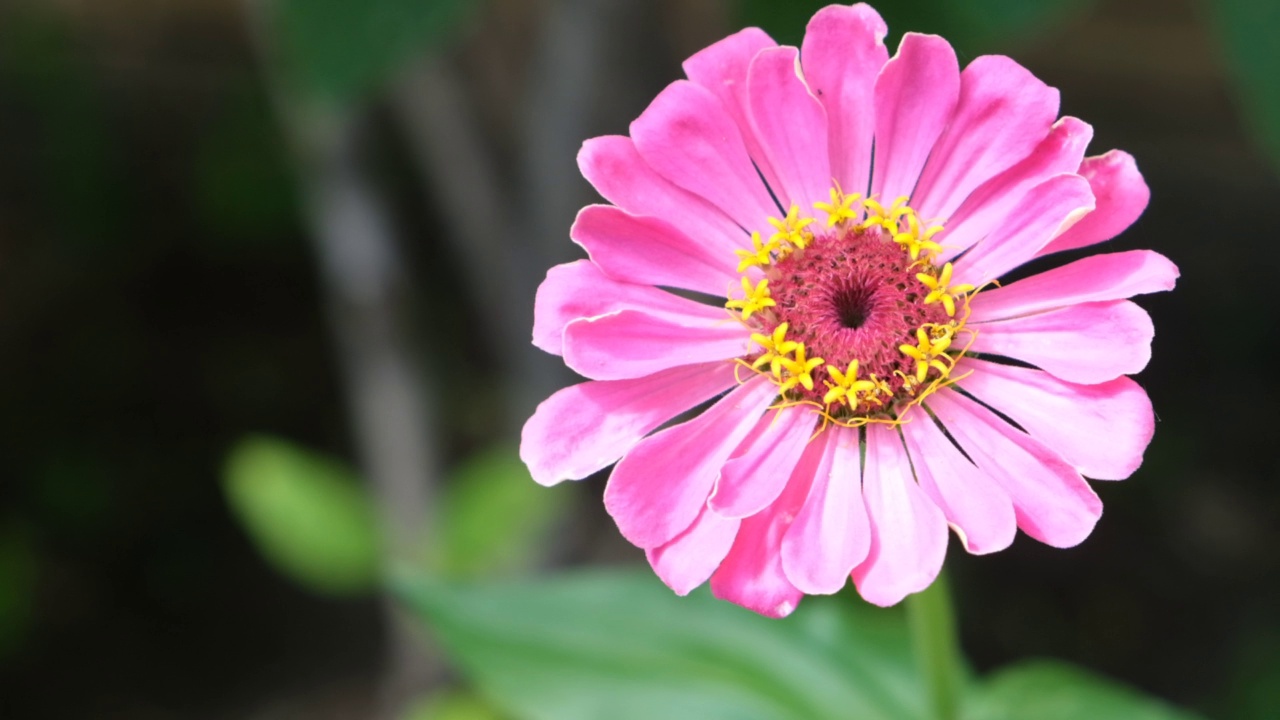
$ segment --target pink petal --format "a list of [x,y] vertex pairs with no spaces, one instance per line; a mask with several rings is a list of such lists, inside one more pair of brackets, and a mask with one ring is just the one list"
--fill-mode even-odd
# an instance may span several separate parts
[[732,250],[741,248],[749,242],[747,234],[725,214],[706,200],[671,183],[647,165],[636,150],[631,138],[623,136],[602,136],[585,141],[578,155],[578,165],[585,178],[609,201],[632,214],[660,218],[679,228],[689,236],[711,247],[713,252],[733,257]]
[[788,209],[793,203],[806,213],[811,212],[812,202],[827,200],[832,178],[828,154],[827,117],[822,105],[812,94],[799,74],[798,51],[791,46],[761,50],[751,64],[748,79],[749,104],[753,126],[769,165],[776,175],[776,183],[772,185],[783,207]]
[[610,276],[623,282],[690,289],[713,295],[724,296],[727,290],[737,285],[739,276],[735,271],[736,258],[731,252],[721,252],[714,246],[697,242],[675,226],[659,218],[631,215],[616,207],[608,205],[592,205],[582,209],[570,231],[571,238],[586,250],[594,263]]
[[719,472],[733,451],[754,427],[760,415],[777,396],[777,387],[766,378],[756,377],[737,388],[693,420],[662,430],[637,444],[615,467],[604,494],[605,507],[617,523],[622,535],[640,548],[653,548],[668,543],[692,524],[705,504]]
[[1005,549],[1013,542],[1017,527],[1013,504],[1006,492],[959,451],[928,416],[917,416],[901,427],[921,488],[942,511],[967,551],[973,554],[985,554]]
[[[782,539],[782,563],[787,576],[796,587],[809,594],[833,594],[845,586],[854,568],[866,558],[870,543],[869,525],[862,497],[859,439],[857,429],[831,427],[810,444],[823,444],[823,451],[812,471],[812,483],[803,507]],[[791,483],[797,482],[797,476],[793,475]]]
[[779,212],[749,158],[738,127],[719,100],[709,91],[689,81],[676,81],[667,86],[631,126],[631,136],[639,153],[648,165],[673,183],[706,199],[735,220],[741,227],[750,229],[767,228],[767,219]]
[[832,5],[819,10],[808,23],[802,46],[801,57],[805,77],[809,86],[825,107],[829,125],[830,168],[835,180],[847,191],[865,193],[869,185],[875,115],[869,108],[873,108],[876,77],[889,58],[884,42],[888,27],[874,9],[864,3],[852,6]]
[[1032,188],[1055,175],[1075,172],[1084,156],[1085,149],[1093,135],[1091,126],[1073,117],[1064,117],[1054,124],[1049,134],[1029,156],[1009,169],[985,182],[968,197],[947,223],[945,234],[938,237],[946,249],[943,255],[944,259],[950,258],[984,238],[1003,223]]
[[749,27],[725,38],[696,53],[681,65],[689,79],[712,93],[718,98],[741,132],[746,149],[770,187],[778,187],[777,179],[751,124],[747,87],[748,70],[752,61],[761,50],[776,47],[776,43],[760,28]]
[[1041,255],[1092,245],[1115,237],[1137,220],[1148,204],[1150,193],[1132,157],[1123,151],[1113,150],[1103,155],[1085,159],[1077,173],[1089,180],[1098,208],[1041,250]]
[[871,189],[873,194],[891,202],[899,196],[910,196],[937,140],[952,117],[960,93],[960,73],[955,51],[942,37],[907,32],[902,38],[896,55],[883,66],[875,85],[875,147]]
[[683,319],[691,316],[710,322],[718,322],[728,317],[725,313],[697,302],[668,293],[651,286],[620,282],[606,275],[598,266],[586,259],[552,267],[535,295],[533,345],[556,356],[562,354],[563,333],[569,323],[582,318],[598,317],[624,309],[637,309],[653,315]]
[[972,191],[983,183],[1022,160],[1044,139],[1057,115],[1060,94],[1011,59],[1003,56],[982,56],[970,63],[961,75],[960,96],[950,123],[935,145],[912,197],[912,206],[925,218],[949,218]]
[[956,261],[954,276],[957,282],[980,286],[1031,260],[1038,250],[1093,209],[1093,198],[1087,182],[1076,174],[1060,174],[1041,183],[1026,193],[999,226]]
[[971,321],[980,322],[1030,314],[1072,304],[1123,299],[1140,294],[1171,290],[1179,274],[1177,267],[1164,256],[1149,250],[1135,250],[1120,253],[1093,255],[1001,287],[985,290],[973,299]]
[[646,550],[646,556],[655,572],[677,595],[684,596],[706,581],[718,567],[729,551],[738,532],[740,520],[721,517],[704,506],[697,518],[690,527],[666,544]]
[[779,548],[787,531],[804,502],[814,470],[823,455],[823,445],[820,439],[807,446],[785,489],[769,507],[757,514],[743,520],[732,548],[711,578],[711,590],[716,597],[736,603],[754,611],[772,617],[784,617],[793,611],[803,596],[802,592],[792,584],[784,570]]
[[744,355],[749,344],[750,330],[713,307],[710,313],[701,315],[690,314],[683,316],[657,314],[639,310],[625,309],[602,316],[575,320],[564,331],[564,363],[583,376],[597,380],[616,380],[641,377],[677,366],[735,358]]
[[972,325],[979,331],[971,350],[1010,357],[1034,365],[1065,381],[1086,384],[1096,384],[1141,371],[1150,359],[1150,346],[1154,331],[1150,318],[1144,310],[1128,300],[1082,304],[1022,317]]
[[647,434],[670,419],[727,390],[736,384],[733,364],[724,362],[673,368],[650,376],[629,380],[586,382],[562,389],[541,403],[523,427],[520,454],[536,482],[549,486],[566,479],[582,479],[618,460]]
[[816,414],[805,408],[788,408],[762,417],[754,437],[750,438],[725,465],[708,503],[715,512],[726,517],[741,518],[756,514],[774,501],[784,488],[814,430]]
[[956,371],[961,374],[974,371],[958,382],[960,387],[1019,424],[1032,436],[1063,457],[1083,475],[1097,479],[1116,480],[1127,478],[1140,466],[1143,454],[1154,432],[1154,417],[1150,400],[1139,385],[1125,376],[1095,385],[1084,385],[1064,382],[1042,371],[965,358]]
[[1002,486],[1012,499],[1019,527],[1031,537],[1054,547],[1072,547],[1083,541],[1090,533],[1101,515],[1101,501],[1080,475],[1054,452],[1034,439],[1018,431],[986,408],[952,390],[944,390],[934,394],[928,401],[929,408],[964,451],[986,473]]
[[926,589],[936,578],[945,557],[947,542],[947,523],[942,512],[917,484],[907,454],[897,430],[874,422],[866,427],[866,467],[863,480],[863,494],[870,523],[871,542],[866,560],[853,571],[853,579],[862,597],[873,604],[886,607],[900,602],[905,596]]

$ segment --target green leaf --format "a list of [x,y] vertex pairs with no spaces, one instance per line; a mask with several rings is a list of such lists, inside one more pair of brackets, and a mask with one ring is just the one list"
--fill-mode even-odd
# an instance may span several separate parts
[[466,0],[280,0],[275,22],[285,75],[303,91],[322,99],[341,103],[352,102],[383,84],[408,60],[431,45],[448,39],[473,5]]
[[1275,81],[1280,75],[1280,53],[1275,52],[1274,41],[1280,31],[1280,4],[1272,0],[1218,0],[1208,3],[1214,14],[1230,71],[1233,77],[1237,95],[1251,129],[1280,172],[1280,84]]
[[440,511],[437,515],[435,540],[427,552],[434,561],[432,567],[451,577],[477,577],[507,574],[529,567],[542,555],[547,540],[568,506],[572,491],[568,486],[546,488],[535,483],[514,448],[496,448],[472,456],[454,471],[440,501]]
[[928,716],[901,612],[875,609],[848,598],[807,600],[790,619],[770,620],[699,591],[684,599],[675,596],[648,572],[591,571],[540,581],[462,586],[418,576],[393,579],[394,590],[421,616],[471,681],[497,705],[517,718],[535,720],[694,718],[701,720],[880,720],[910,720]]
[[258,437],[243,440],[230,455],[225,465],[223,487],[230,507],[262,554],[283,573],[317,593],[341,595],[371,591],[380,573],[380,545],[373,503],[348,467],[274,438]]
[[37,572],[37,558],[24,533],[18,528],[11,525],[7,527],[0,527],[0,659],[5,659],[18,650],[30,624],[32,612],[35,607],[35,588]]
[[436,692],[413,705],[405,714],[403,720],[504,720],[504,716],[499,714],[480,698],[471,693],[451,689]]
[[[1088,7],[1094,0],[963,0],[897,0],[893,2],[878,2],[873,5],[889,26],[889,48],[895,48],[902,33],[909,31],[935,33],[947,38],[956,48],[962,63],[979,54],[1009,48],[1018,42],[1029,43],[1036,33]],[[762,27],[780,43],[798,45],[811,15],[830,3],[826,0],[743,0],[741,8],[745,23]]]
[[1031,661],[1007,668],[990,677],[972,697],[962,717],[966,720],[1184,720],[1194,720],[1195,716],[1176,709],[1120,684],[1071,665],[1055,661]]

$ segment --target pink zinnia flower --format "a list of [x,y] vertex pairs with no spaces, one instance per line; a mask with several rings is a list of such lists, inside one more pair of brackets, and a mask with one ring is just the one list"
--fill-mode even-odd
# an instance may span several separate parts
[[[644,550],[657,575],[681,595],[708,580],[715,595],[773,617],[789,614],[805,593],[835,593],[851,577],[864,599],[887,606],[930,585],[943,563],[949,525],[971,554],[1007,548],[1018,529],[1055,548],[1075,546],[1092,532],[1102,503],[1084,478],[1123,480],[1137,468],[1153,432],[1153,407],[1131,378],[1149,362],[1153,323],[1129,296],[1171,289],[1179,272],[1165,257],[1147,250],[1095,255],[1001,286],[996,280],[1034,258],[1104,242],[1132,224],[1148,203],[1148,191],[1130,155],[1117,151],[1085,158],[1091,126],[1058,114],[1059,94],[1006,56],[978,57],[961,72],[953,49],[941,37],[908,33],[891,59],[883,42],[888,28],[872,8],[829,6],[813,16],[801,48],[778,46],[760,29],[748,28],[697,53],[683,65],[689,79],[669,84],[623,135],[591,139],[578,156],[583,174],[611,204],[584,207],[570,232],[591,258],[552,268],[537,294],[533,342],[591,380],[565,389],[543,402],[524,428],[521,453],[538,483],[581,479],[616,462],[604,499],[623,536]],[[701,415],[659,430],[667,422],[712,399]]]

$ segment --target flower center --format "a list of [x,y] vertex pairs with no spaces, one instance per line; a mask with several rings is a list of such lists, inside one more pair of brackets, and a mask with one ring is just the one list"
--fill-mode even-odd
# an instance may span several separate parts
[[745,275],[742,281],[744,297],[727,303],[752,330],[756,348],[741,362],[754,370],[772,376],[786,404],[812,404],[827,420],[854,425],[872,421],[896,422],[909,408],[948,380],[951,369],[963,350],[951,346],[962,329],[972,286],[951,284],[951,266],[934,264],[940,247],[930,239],[941,227],[924,228],[902,198],[888,209],[869,199],[856,209],[857,196],[846,196],[833,188],[831,204],[818,204],[829,216],[825,228],[809,230],[815,219],[802,217],[794,205],[786,218],[769,220],[776,231],[766,242],[755,232],[751,249],[739,251],[741,272],[757,265],[764,278],[753,284]]

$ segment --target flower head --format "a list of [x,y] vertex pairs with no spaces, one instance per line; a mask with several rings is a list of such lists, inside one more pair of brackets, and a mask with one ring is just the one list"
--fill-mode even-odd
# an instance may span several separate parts
[[[605,507],[666,583],[682,595],[709,579],[714,594],[768,615],[787,615],[805,594],[837,592],[851,578],[866,600],[887,606],[930,585],[942,564],[950,526],[965,549],[976,554],[1001,550],[1018,530],[1054,547],[1084,541],[1101,515],[1101,503],[1085,478],[1121,480],[1136,470],[1153,431],[1151,402],[1130,376],[1146,366],[1153,330],[1148,316],[1127,297],[1172,288],[1178,269],[1150,250],[1093,255],[1001,286],[998,280],[1032,259],[1109,240],[1137,219],[1149,195],[1131,156],[1118,151],[1085,158],[1091,127],[1058,113],[1058,94],[1007,57],[980,56],[961,71],[952,47],[940,37],[908,33],[891,59],[882,41],[888,29],[873,9],[864,4],[826,7],[812,18],[801,48],[779,47],[760,29],[746,29],[699,52],[683,64],[688,78],[668,85],[623,135],[590,139],[578,158],[584,175],[611,204],[585,207],[570,232],[591,258],[551,269],[535,301],[534,343],[589,379],[548,398],[524,427],[521,453],[539,483],[584,478],[617,462],[605,492]],[[675,288],[728,298],[714,306],[660,288]],[[691,420],[659,429],[675,417],[714,398],[708,409]]]

